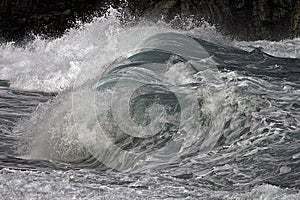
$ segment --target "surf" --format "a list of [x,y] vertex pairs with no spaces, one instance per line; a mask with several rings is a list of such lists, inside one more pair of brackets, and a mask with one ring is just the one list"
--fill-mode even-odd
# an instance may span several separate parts
[[[1,160],[0,165],[13,170],[1,170],[2,177],[9,179],[16,176],[16,180],[26,181],[28,177],[41,183],[47,180],[55,182],[61,189],[65,188],[66,181],[80,183],[75,193],[86,193],[81,187],[88,188],[92,185],[103,185],[103,180],[108,181],[104,187],[119,188],[125,195],[129,187],[144,194],[144,190],[136,189],[148,184],[157,188],[168,185],[159,192],[163,197],[176,183],[182,193],[195,196],[201,194],[218,198],[225,193],[228,197],[264,196],[269,195],[268,191],[277,196],[287,196],[290,191],[297,196],[299,145],[297,134],[299,130],[299,63],[298,39],[275,42],[266,41],[242,42],[231,40],[217,33],[213,26],[200,27],[190,30],[177,30],[162,21],[156,24],[145,22],[124,26],[114,13],[103,17],[99,17],[77,29],[70,29],[63,37],[50,40],[46,40],[36,36],[35,40],[22,47],[9,43],[1,45],[0,84],[0,108],[1,130],[3,141]],[[38,188],[33,181],[27,184],[33,188]],[[116,189],[108,189],[108,193],[120,191]],[[115,184],[114,180],[126,180]],[[280,189],[281,186],[295,189]]]

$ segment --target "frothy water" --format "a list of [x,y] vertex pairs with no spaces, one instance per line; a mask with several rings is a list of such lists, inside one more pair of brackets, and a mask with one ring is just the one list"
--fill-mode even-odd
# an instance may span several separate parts
[[121,199],[172,199],[176,198],[201,199],[299,199],[299,172],[300,88],[300,39],[277,42],[262,41],[250,42],[231,41],[215,31],[214,27],[206,25],[190,30],[176,30],[163,22],[155,23],[145,22],[131,26],[121,25],[117,11],[111,9],[105,17],[95,18],[90,24],[85,24],[79,29],[71,29],[63,37],[52,40],[44,40],[38,37],[23,47],[3,43],[0,50],[0,131],[2,141],[0,145],[0,186],[1,195],[5,198],[30,198],[81,199]]

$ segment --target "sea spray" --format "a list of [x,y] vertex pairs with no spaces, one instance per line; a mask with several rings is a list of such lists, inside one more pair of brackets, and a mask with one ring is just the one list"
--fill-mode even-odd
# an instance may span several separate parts
[[[297,60],[288,57],[298,57],[299,38],[275,43],[264,41],[251,43],[231,41],[216,33],[214,27],[177,30],[162,22],[155,24],[145,22],[128,27],[121,25],[115,14],[109,14],[85,25],[80,29],[71,29],[62,37],[51,41],[38,38],[23,48],[4,43],[1,48],[0,78],[11,82],[11,88],[6,84],[0,88],[1,146],[0,165],[1,163],[0,189],[4,198],[33,198],[37,196],[45,196],[51,198],[98,198],[102,196],[109,198],[151,198],[181,198],[216,199],[299,198],[299,148],[299,85]],[[209,53],[200,58],[190,53],[184,58],[179,41],[177,48],[159,49],[165,40],[177,44],[173,35],[197,41]],[[158,131],[156,135],[144,133],[137,137],[139,132],[131,132],[126,128],[131,128],[127,118],[117,118],[128,111],[135,126],[160,125],[158,129],[141,129]],[[117,106],[124,94],[122,88],[132,89],[131,83],[145,83],[129,95],[126,104]],[[162,36],[167,36],[150,48],[143,48],[144,44]],[[146,57],[153,61],[146,63],[138,62],[137,56]],[[55,97],[29,91],[56,92]],[[262,52],[288,58],[283,59],[267,55]],[[18,148],[17,155],[6,149]],[[248,51],[242,51],[231,46],[241,47]],[[99,133],[99,127],[105,130],[104,134]],[[277,61],[281,63],[279,67],[275,65]],[[164,55],[171,55],[164,60]],[[116,85],[120,90],[113,90]],[[192,50],[193,42],[188,50]]]

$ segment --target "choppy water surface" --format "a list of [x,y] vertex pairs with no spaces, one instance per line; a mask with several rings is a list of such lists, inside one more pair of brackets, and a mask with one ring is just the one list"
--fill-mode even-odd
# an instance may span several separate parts
[[155,24],[145,23],[129,27],[122,26],[114,13],[105,18],[97,18],[79,30],[71,30],[62,37],[51,41],[38,38],[24,47],[17,47],[12,44],[1,44],[0,53],[0,190],[2,199],[176,199],[299,199],[300,177],[300,39],[295,39],[275,43],[267,41],[245,42],[232,41],[215,32],[213,27],[201,27],[187,31],[174,30],[166,24]]

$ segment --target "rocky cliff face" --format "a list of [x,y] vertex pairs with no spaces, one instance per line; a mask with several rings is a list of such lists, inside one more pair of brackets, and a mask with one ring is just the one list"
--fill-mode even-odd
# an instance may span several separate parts
[[35,33],[45,34],[46,36],[55,37],[61,35],[65,30],[67,28],[71,27],[77,19],[83,20],[87,20],[87,17],[95,11],[103,12],[107,7],[106,1],[98,0],[68,0],[64,1],[58,0],[0,0],[0,35],[6,39],[11,40],[20,40],[32,33],[37,34]]
[[228,0],[222,1],[222,4],[216,4],[220,1],[215,0],[210,6],[210,11],[209,16],[218,16],[216,17],[211,17],[211,22],[214,23],[219,24],[220,28],[224,32],[233,36],[233,37],[245,40],[252,40],[261,39],[278,40],[298,36],[300,32],[300,23],[299,19],[300,9],[300,0],[252,0],[254,1],[246,0]]
[[204,18],[208,21],[216,25],[220,31],[237,39],[248,40],[264,39],[277,40],[298,36],[300,35],[300,0],[226,0],[222,1],[216,0],[152,0],[145,1],[135,0],[120,1],[116,0],[67,0],[63,1],[59,0],[0,0],[0,36],[8,40],[20,40],[30,33],[39,33],[47,36],[54,37],[61,35],[66,29],[74,25],[76,19],[87,21],[93,12],[97,12],[101,15],[111,4],[114,7],[126,7],[126,13],[129,15],[142,16],[154,20],[158,20],[163,15],[166,20],[172,20],[175,16],[188,17],[192,16],[196,20],[200,20]]
[[204,18],[213,24],[216,24],[220,31],[237,39],[246,40],[253,40],[262,39],[277,40],[299,36],[300,34],[300,0],[225,0],[221,1],[217,0],[178,0],[150,1],[148,5],[144,4],[140,5],[139,1],[131,0],[128,7],[135,13],[139,13],[158,16],[158,14],[163,14],[168,19],[172,19],[175,15],[188,16],[194,16],[194,18],[199,20]]

